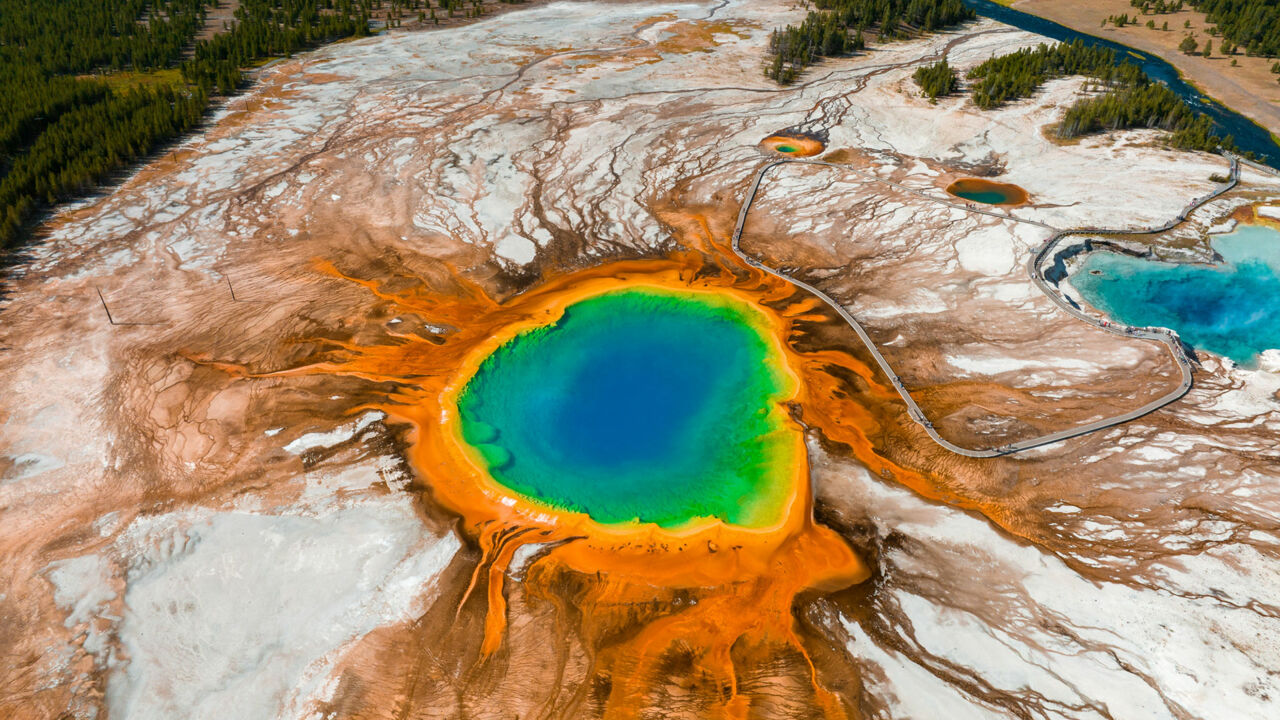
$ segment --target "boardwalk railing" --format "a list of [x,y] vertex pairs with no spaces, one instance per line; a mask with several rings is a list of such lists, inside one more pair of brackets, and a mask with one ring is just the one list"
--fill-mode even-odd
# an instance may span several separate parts
[[[1159,227],[1135,230],[1092,228],[1057,230],[1046,224],[943,200],[887,180],[864,174],[853,168],[821,161],[788,158],[770,162],[758,170],[746,194],[731,240],[732,250],[747,264],[813,294],[825,302],[853,329],[907,406],[910,417],[919,424],[934,442],[950,451],[967,457],[988,458],[1007,455],[1077,437],[1128,422],[1157,410],[1183,397],[1192,387],[1192,365],[1177,334],[1167,328],[1137,328],[1102,320],[1083,312],[1061,293],[1057,286],[1046,279],[1042,271],[1043,261],[1064,237],[1071,235],[1135,235],[1165,232],[1182,223],[1195,210],[1235,187],[1239,180],[1240,159],[1229,153],[1223,153],[1230,162],[1229,180],[1212,193],[1190,202],[1175,219]],[[1056,305],[1074,317],[1104,331],[1120,336],[1158,341],[1165,345],[1181,372],[1181,381],[1178,388],[1134,410],[1060,431],[991,448],[972,449],[956,445],[940,435],[863,327],[843,305],[817,287],[767,266],[741,249],[740,242],[749,212],[762,182],[769,170],[790,163],[821,166],[852,172],[869,180],[885,184],[932,201],[971,212],[1041,226],[1056,232],[1028,258],[1026,268],[1033,281]]]

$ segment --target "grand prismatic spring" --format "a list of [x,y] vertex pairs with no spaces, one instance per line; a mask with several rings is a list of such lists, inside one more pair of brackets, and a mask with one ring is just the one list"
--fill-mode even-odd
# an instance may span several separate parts
[[501,305],[472,290],[437,291],[425,305],[416,296],[385,293],[378,283],[358,280],[325,263],[320,268],[443,324],[467,318],[464,329],[437,344],[406,337],[391,346],[344,346],[343,359],[281,372],[285,375],[320,373],[350,374],[405,386],[379,407],[418,428],[408,456],[429,480],[431,496],[465,518],[484,555],[461,600],[462,607],[478,607],[485,617],[481,657],[505,651],[510,626],[503,578],[522,546],[539,550],[523,573],[525,592],[551,599],[572,586],[590,612],[578,620],[596,648],[593,673],[607,681],[608,693],[589,702],[625,716],[650,705],[674,657],[691,664],[708,694],[697,701],[705,713],[743,717],[759,690],[738,689],[742,673],[765,672],[783,656],[800,662],[789,670],[809,688],[802,693],[826,717],[847,717],[847,710],[827,686],[847,680],[820,675],[789,614],[798,594],[837,592],[866,580],[869,569],[844,539],[814,522],[812,489],[802,429],[792,415],[802,403],[813,422],[841,422],[832,435],[870,451],[863,430],[874,427],[839,405],[827,406],[834,365],[865,376],[869,369],[841,352],[798,352],[791,347],[801,323],[831,322],[788,285],[733,262],[712,238],[692,238],[707,249],[660,259],[613,264],[567,275]]
[[522,332],[485,359],[460,395],[459,409],[465,442],[477,448],[490,474],[502,485],[553,507],[580,512],[601,523],[648,522],[669,528],[711,519],[746,527],[776,526],[793,491],[800,434],[779,403],[794,392],[794,383],[760,313],[713,294],[636,289],[583,300],[569,307],[555,324]]
[[[0,719],[26,720],[1267,720],[1280,696],[1280,363],[1273,296],[1280,176],[1220,154],[1173,149],[1160,129],[1106,130],[1061,143],[1051,133],[1069,106],[1103,92],[1095,79],[1064,75],[989,110],[975,106],[968,83],[931,103],[914,77],[944,59],[960,78],[988,59],[1048,41],[1030,31],[980,17],[939,32],[880,38],[873,21],[860,51],[816,60],[785,85],[765,76],[777,28],[800,27],[813,6],[775,0],[486,3],[418,23],[407,13],[373,36],[306,50],[257,70],[240,94],[220,99],[204,124],[100,195],[56,210],[3,278],[0,326]],[[1123,323],[1175,325],[1191,350],[1131,334]],[[1156,409],[1079,435],[1071,432],[1155,403]],[[1059,434],[1065,439],[1011,454],[998,449]]]

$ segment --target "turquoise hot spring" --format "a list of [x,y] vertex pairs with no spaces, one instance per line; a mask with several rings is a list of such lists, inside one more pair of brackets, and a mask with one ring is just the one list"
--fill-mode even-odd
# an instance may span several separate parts
[[559,510],[582,512],[601,523],[649,522],[668,528],[710,518],[745,527],[769,526],[782,518],[795,476],[798,431],[780,404],[794,394],[794,382],[766,316],[752,305],[727,294],[642,286],[595,295],[568,305],[555,323],[523,330],[484,359],[457,397],[461,434],[497,483],[527,498]]
[[1244,365],[1252,365],[1263,350],[1280,348],[1280,231],[1264,226],[1242,226],[1233,233],[1215,238],[1211,244],[1225,261],[1217,265],[1166,263],[1113,252],[1095,252],[1088,255],[1070,280],[1088,302],[1122,323],[1137,326],[1162,326],[1175,330],[1187,344],[1224,356]]

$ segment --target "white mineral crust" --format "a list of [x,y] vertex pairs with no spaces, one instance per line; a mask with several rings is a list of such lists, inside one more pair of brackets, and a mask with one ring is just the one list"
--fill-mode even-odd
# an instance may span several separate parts
[[[733,0],[726,3],[551,3],[436,32],[402,32],[338,44],[274,64],[203,131],[104,196],[62,212],[0,307],[0,502],[6,569],[0,599],[25,617],[57,618],[23,634],[43,688],[74,687],[72,717],[162,718],[303,718],[333,690],[334,668],[362,636],[419,617],[435,601],[434,584],[462,546],[453,531],[429,528],[418,515],[390,444],[364,444],[381,433],[372,414],[237,433],[259,392],[230,379],[204,396],[181,334],[232,326],[227,355],[262,328],[289,327],[293,337],[315,337],[308,313],[329,299],[313,285],[314,263],[358,247],[412,258],[452,252],[462,273],[527,272],[554,251],[578,264],[675,247],[655,208],[664,202],[736,212],[748,181],[765,160],[759,139],[790,126],[825,131],[847,166],[778,168],[763,184],[743,245],[808,274],[866,323],[912,388],[995,387],[1018,399],[1006,407],[969,409],[1052,426],[1162,393],[1177,377],[1161,346],[1107,335],[1062,313],[1029,281],[1024,261],[1057,227],[1160,225],[1211,188],[1224,159],[1162,148],[1151,131],[1124,131],[1056,145],[1043,132],[1084,89],[1080,79],[1052,80],[1033,97],[988,114],[960,95],[931,104],[918,97],[909,76],[925,59],[945,56],[962,71],[992,55],[1044,40],[990,21],[816,65],[793,87],[779,87],[760,76],[769,30],[804,17],[801,5]],[[868,688],[901,718],[1273,718],[1279,693],[1280,457],[1280,354],[1268,352],[1255,370],[1203,356],[1194,389],[1173,407],[1123,426],[1000,462],[1009,479],[994,492],[1043,510],[1048,529],[1036,542],[1021,540],[978,513],[927,500],[812,446],[821,501],[866,518],[886,546],[874,616],[898,620],[882,629],[841,615],[838,629]],[[1032,204],[986,216],[947,203],[946,179],[979,167],[1029,191]],[[261,463],[271,481],[236,493],[217,488]],[[1276,202],[1275,178],[1246,173],[1249,190]],[[343,396],[316,392],[312,404],[345,411]],[[150,325],[108,326],[97,290],[118,319]],[[678,39],[714,20],[709,40]],[[1198,218],[1186,233],[1200,237],[1212,219]],[[105,670],[105,686],[90,693],[89,677]]]

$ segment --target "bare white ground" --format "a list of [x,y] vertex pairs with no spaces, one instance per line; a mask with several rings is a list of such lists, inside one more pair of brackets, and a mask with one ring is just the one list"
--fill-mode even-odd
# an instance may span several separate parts
[[[232,259],[257,252],[303,268],[312,260],[309,240],[340,227],[350,242],[424,253],[443,238],[465,242],[487,261],[517,272],[558,245],[580,244],[577,261],[670,244],[651,207],[680,189],[684,203],[731,207],[762,160],[760,138],[792,125],[829,132],[829,146],[860,158],[864,172],[921,193],[890,196],[875,182],[779,175],[775,200],[796,233],[833,258],[826,280],[838,284],[855,256],[887,282],[847,300],[905,357],[920,338],[909,325],[944,320],[973,334],[942,355],[946,378],[1028,385],[1069,396],[1075,384],[1133,371],[1142,354],[1065,320],[1057,346],[1044,344],[1039,324],[1062,321],[1020,270],[1027,251],[1042,239],[1042,228],[940,208],[946,169],[984,165],[1029,191],[1035,204],[1013,215],[1059,227],[1161,223],[1210,186],[1221,158],[1163,150],[1149,132],[1125,132],[1057,146],[1042,131],[1081,90],[1078,80],[1055,80],[1034,98],[988,114],[955,97],[933,106],[913,95],[913,68],[945,53],[961,68],[1039,38],[991,23],[815,66],[796,87],[779,88],[761,78],[760,57],[770,29],[803,16],[803,7],[772,1],[727,3],[555,3],[440,32],[394,34],[334,46],[278,64],[204,132],[103,198],[62,215],[0,309],[0,504],[8,583],[43,578],[21,601],[56,605],[60,622],[28,633],[41,648],[32,665],[44,685],[75,687],[74,717],[96,716],[87,673],[107,668],[105,707],[117,718],[296,717],[331,689],[329,670],[360,636],[422,613],[459,541],[427,531],[400,490],[373,487],[394,456],[374,450],[352,462],[352,476],[291,478],[305,490],[285,503],[249,495],[220,507],[178,507],[135,519],[96,510],[95,500],[121,490],[193,483],[202,456],[163,475],[122,462],[116,449],[136,439],[114,421],[118,398],[107,392],[120,359],[145,350],[164,328],[107,326],[94,288],[100,288],[120,318],[161,322],[197,317],[225,292],[224,271],[268,314],[302,314],[307,307],[269,277],[239,276]],[[1038,461],[1055,455],[1088,492],[1045,508],[1072,549],[1045,554],[961,510],[930,503],[844,464],[820,477],[825,500],[864,512],[882,533],[896,532],[919,542],[886,551],[884,601],[915,630],[910,658],[844,617],[850,654],[883,672],[867,675],[870,691],[895,702],[895,718],[1027,717],[1028,707],[1059,718],[1265,718],[1274,715],[1280,509],[1280,366],[1272,356],[1252,370],[1207,357],[1194,390],[1166,414],[1029,456],[1013,494],[1040,481]],[[331,427],[288,428],[265,439],[302,455],[357,436],[369,425],[350,420]],[[238,421],[247,404],[232,387],[190,424],[205,428]],[[49,540],[84,528],[95,549],[68,555]],[[1131,574],[1129,585],[1084,579],[1090,566]],[[872,203],[865,213],[832,218],[831,200]],[[1165,559],[1137,561],[1125,550],[1140,543],[1168,550]],[[872,237],[911,251],[895,257],[865,250]],[[1278,196],[1268,177],[1247,176],[1256,192]],[[0,601],[19,602],[15,587],[0,585]],[[184,378],[155,382],[179,396]],[[702,28],[710,40],[679,39]],[[953,581],[934,593],[929,578]]]
[[[92,635],[84,645],[112,672],[106,704],[112,717],[165,720],[171,718],[226,718],[229,711],[241,718],[297,717],[309,701],[325,694],[331,671],[344,649],[373,628],[416,618],[434,598],[433,581],[460,547],[456,536],[424,536],[418,519],[403,499],[294,510],[288,514],[195,510],[140,519],[118,536],[110,552],[126,567],[122,617],[115,617],[108,604],[115,599],[109,562],[97,554],[61,562],[49,571],[58,604],[69,609],[68,624],[83,624]],[[98,641],[106,628],[119,638],[119,652],[110,652]]]

